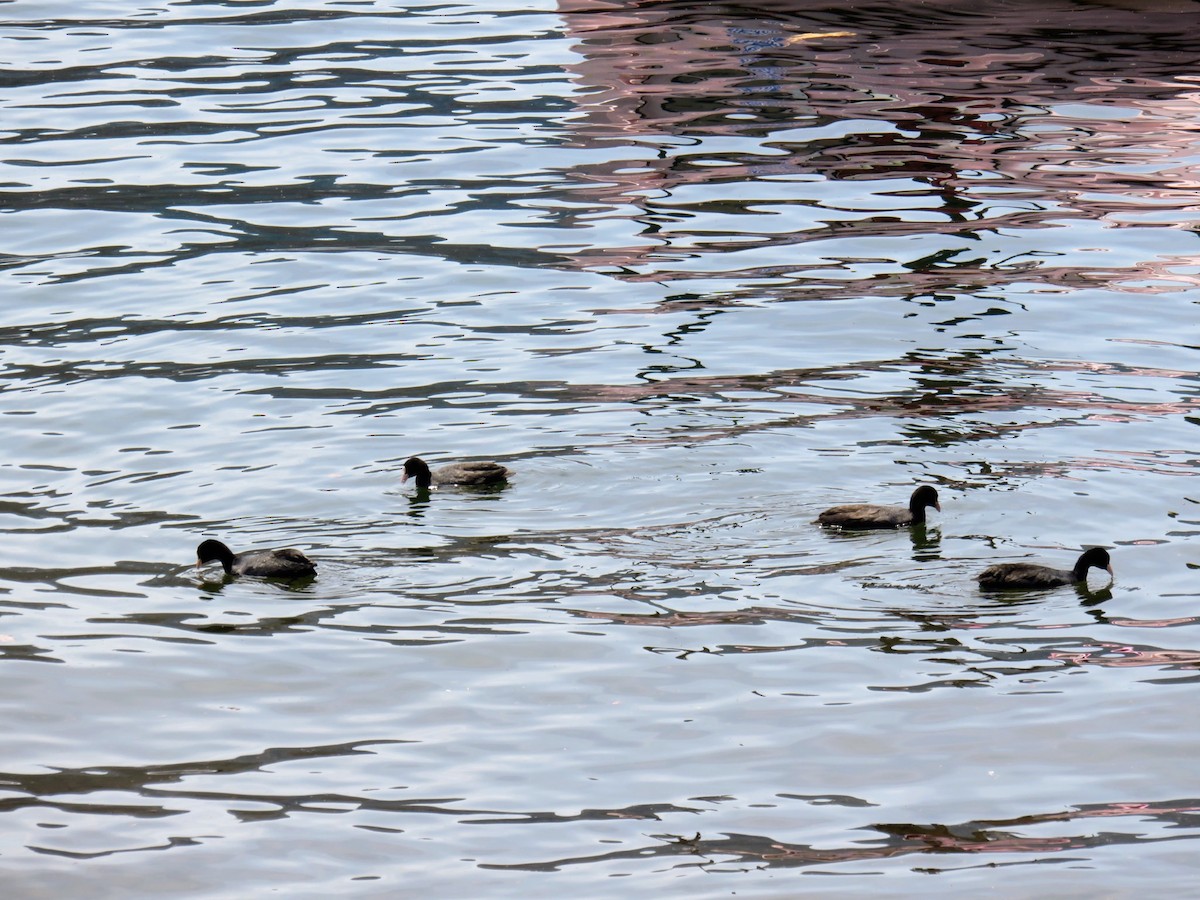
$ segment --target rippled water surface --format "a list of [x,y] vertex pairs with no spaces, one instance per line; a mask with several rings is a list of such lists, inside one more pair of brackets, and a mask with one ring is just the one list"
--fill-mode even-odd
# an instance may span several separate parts
[[[0,666],[4,720],[0,867],[9,897],[389,897],[1182,896],[1195,888],[1200,809],[1195,693],[1200,687],[1200,378],[1200,99],[1195,0],[877,3],[536,0],[530,4],[270,1],[39,4],[0,2],[0,355],[5,452],[0,464]],[[1069,567],[1085,545],[1110,547],[1116,580],[1093,570],[1088,588],[985,595],[973,577],[991,562],[1038,559]],[[859,499],[903,503],[917,482],[936,485],[943,505],[926,527],[876,533],[828,533],[813,523],[822,508]],[[195,546],[209,536],[241,549],[294,545],[318,561],[317,579],[289,584],[194,568]],[[505,488],[417,491],[399,475],[413,453],[436,463],[495,458],[517,472]]]

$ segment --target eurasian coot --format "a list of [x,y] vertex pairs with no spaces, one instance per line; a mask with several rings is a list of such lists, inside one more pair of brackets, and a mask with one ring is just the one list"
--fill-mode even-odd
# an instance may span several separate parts
[[503,465],[493,462],[466,462],[450,464],[431,471],[429,466],[419,457],[412,457],[404,463],[401,483],[406,482],[410,476],[414,479],[418,489],[428,489],[431,484],[444,485],[493,485],[505,482],[513,472]]
[[927,506],[940,510],[936,489],[929,485],[921,485],[914,490],[907,507],[871,504],[856,504],[836,506],[821,512],[817,520],[819,524],[847,529],[883,529],[925,523]]
[[978,575],[979,587],[984,590],[1035,589],[1052,588],[1086,581],[1088,570],[1093,567],[1106,570],[1111,578],[1113,574],[1109,553],[1105,548],[1094,547],[1081,554],[1072,570],[1066,570],[1028,563],[1004,563],[991,566]]
[[292,548],[241,552],[235,555],[223,542],[210,539],[202,542],[197,549],[197,567],[212,561],[220,561],[227,574],[246,575],[273,578],[287,578],[291,579],[314,576],[316,572],[316,565],[299,551]]

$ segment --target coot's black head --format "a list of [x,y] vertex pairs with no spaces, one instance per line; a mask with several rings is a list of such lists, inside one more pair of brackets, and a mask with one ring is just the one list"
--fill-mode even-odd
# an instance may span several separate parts
[[932,507],[940,511],[940,506],[936,489],[930,485],[921,485],[915,489],[910,499],[909,509],[916,515],[920,515],[923,519],[923,510],[928,507]]
[[431,471],[428,465],[420,458],[414,456],[405,461],[401,478],[401,483],[406,482],[410,476],[415,479],[417,487],[426,488],[430,486],[432,479]]
[[197,566],[216,560],[221,562],[227,573],[231,571],[234,555],[226,545],[220,541],[212,539],[207,539],[200,544],[197,549]]
[[1081,580],[1085,579],[1087,571],[1091,568],[1105,569],[1112,578],[1113,572],[1109,552],[1103,547],[1093,547],[1084,552],[1080,557],[1075,566],[1074,571],[1075,576]]

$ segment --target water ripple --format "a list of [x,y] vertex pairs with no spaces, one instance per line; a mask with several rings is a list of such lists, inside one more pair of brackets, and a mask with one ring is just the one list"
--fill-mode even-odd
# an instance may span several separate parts
[[[499,10],[484,5],[174,0],[132,11],[93,1],[62,11],[11,2],[0,25],[0,195],[8,227],[0,251],[0,409],[8,437],[0,472],[0,656],[7,735],[0,835],[11,895],[123,897],[156,883],[196,896],[395,894],[501,896],[550,872],[579,897],[630,893],[694,897],[701,877],[725,876],[730,891],[776,893],[784,870],[840,875],[831,893],[1056,895],[1068,891],[1180,894],[1195,878],[1176,842],[1192,839],[1195,737],[1178,704],[1198,678],[1197,348],[1195,4],[1189,0],[921,4],[561,0]],[[1115,580],[1048,591],[984,595],[974,577],[993,562],[1037,559],[1063,566],[1090,544],[1111,548]],[[838,502],[903,502],[917,483],[937,485],[943,506],[922,529],[831,534],[813,520]],[[317,579],[278,583],[194,567],[196,544],[214,536],[238,550],[295,546],[319,562]],[[433,462],[497,459],[516,473],[503,488],[416,490],[399,473],[415,453]]]

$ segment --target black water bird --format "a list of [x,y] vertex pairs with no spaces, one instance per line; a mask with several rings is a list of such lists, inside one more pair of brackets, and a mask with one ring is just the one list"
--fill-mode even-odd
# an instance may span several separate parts
[[432,485],[458,485],[473,486],[496,485],[504,483],[514,472],[499,463],[486,461],[453,463],[431,471],[427,463],[419,457],[412,457],[404,463],[401,483],[406,482],[412,476],[418,489],[427,489]]
[[1071,570],[1060,569],[1029,563],[1003,563],[990,566],[976,577],[982,590],[1029,590],[1044,589],[1085,582],[1090,568],[1106,569],[1111,580],[1113,573],[1109,552],[1104,548],[1094,547],[1082,553]]
[[920,525],[926,523],[926,508],[931,507],[941,510],[936,489],[929,485],[921,485],[914,490],[907,507],[891,505],[865,504],[840,505],[827,509],[819,514],[817,521],[823,525],[848,529],[884,529],[910,525]]
[[221,541],[209,539],[202,542],[197,549],[197,567],[212,561],[220,561],[227,575],[246,575],[273,578],[295,579],[316,576],[316,565],[298,550],[290,548],[242,552],[235,554]]

